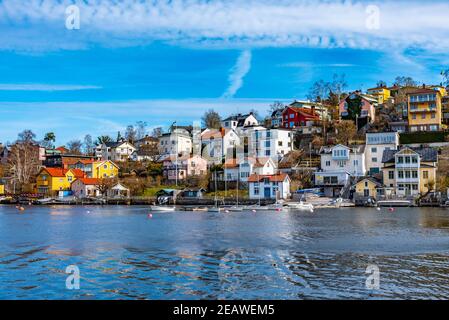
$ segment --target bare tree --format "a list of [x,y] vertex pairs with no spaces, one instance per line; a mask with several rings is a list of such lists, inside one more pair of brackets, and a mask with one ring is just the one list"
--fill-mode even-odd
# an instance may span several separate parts
[[403,87],[414,87],[418,86],[418,82],[413,79],[412,77],[404,76],[399,76],[395,78],[395,85]]
[[286,108],[285,107],[285,106],[282,102],[278,101],[274,101],[273,103],[269,105],[269,107],[268,111],[270,114],[270,115],[274,112],[278,110]]
[[67,143],[67,147],[69,151],[69,153],[78,155],[82,153],[81,150],[83,144],[82,143],[80,140],[72,140]]
[[219,114],[215,111],[212,109],[208,109],[210,110],[206,111],[202,119],[203,123],[204,126],[210,129],[220,129],[221,125],[221,118]]
[[330,83],[323,80],[320,80],[315,82],[309,90],[307,97],[309,100],[317,102],[322,102],[326,100],[327,99],[330,92],[329,87],[330,89]]
[[85,154],[90,155],[94,153],[95,145],[93,141],[92,136],[89,134],[87,134],[84,138],[84,140],[83,145]]
[[341,98],[341,96],[345,91],[347,87],[347,83],[345,78],[346,76],[345,74],[339,75],[334,73],[332,82],[329,83],[329,94],[334,94],[337,98],[338,103],[340,102]]
[[357,131],[356,126],[354,122],[350,120],[342,120],[335,125],[336,134],[337,142],[345,145],[349,145],[350,141],[356,137]]
[[27,129],[18,134],[18,141],[21,142],[26,143],[30,143],[35,142],[36,134],[31,131],[32,130]]
[[103,196],[107,196],[107,192],[116,184],[117,184],[117,179],[115,178],[99,178],[98,181],[96,188],[100,193]]
[[137,134],[136,130],[133,125],[130,125],[126,127],[125,137],[129,142],[134,143],[136,140]]
[[30,142],[18,142],[11,146],[8,157],[7,166],[7,170],[12,178],[13,182],[18,188],[20,190],[22,190],[23,186],[30,183],[35,176],[38,172],[41,166],[39,159],[39,146],[36,145]]
[[159,138],[161,135],[162,137],[163,132],[163,128],[159,127],[155,128],[154,128],[151,135],[152,137]]
[[145,137],[147,133],[147,123],[143,121],[140,121],[136,122],[136,139],[139,140]]

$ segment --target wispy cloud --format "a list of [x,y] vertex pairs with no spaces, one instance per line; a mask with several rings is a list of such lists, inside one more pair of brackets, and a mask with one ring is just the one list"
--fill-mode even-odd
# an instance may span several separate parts
[[231,68],[230,73],[228,78],[229,82],[229,86],[222,96],[222,98],[232,98],[243,85],[243,80],[246,75],[250,70],[251,66],[251,51],[245,49],[240,55],[237,60],[236,64]]
[[76,91],[83,90],[99,89],[103,88],[98,86],[84,85],[64,85],[42,84],[0,84],[0,91],[45,91],[49,92],[54,91]]
[[289,0],[219,0],[137,1],[133,0],[113,1],[79,1],[81,20],[81,30],[66,31],[64,24],[65,9],[72,1],[64,0],[58,1],[54,0],[25,2],[12,0],[5,0],[0,3],[0,48],[17,48],[25,50],[70,48],[78,48],[97,43],[107,46],[128,45],[156,40],[179,44],[247,48],[259,46],[274,46],[344,47],[387,50],[393,47],[406,47],[415,46],[444,52],[449,46],[449,28],[448,19],[449,5],[447,1],[374,1],[379,9],[380,29],[367,28],[367,22],[370,18],[367,1]]
[[325,64],[306,62],[292,62],[290,63],[280,64],[279,67],[296,68],[326,68],[330,67],[339,68],[346,68],[354,67],[358,66],[354,64],[342,63],[333,63]]

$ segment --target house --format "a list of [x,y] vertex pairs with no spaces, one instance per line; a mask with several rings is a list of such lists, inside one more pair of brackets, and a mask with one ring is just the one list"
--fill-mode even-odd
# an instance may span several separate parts
[[243,159],[237,159],[235,158],[226,160],[223,166],[224,172],[224,177],[225,181],[235,181],[248,182],[249,177],[254,174],[257,175],[272,175],[276,173],[277,169],[277,165],[272,159],[268,157],[258,158],[247,157]]
[[205,189],[201,188],[187,188],[180,192],[180,197],[187,199],[202,199],[204,194],[206,191]]
[[144,138],[137,140],[134,142],[134,146],[139,150],[146,147],[155,147],[157,148],[159,140],[157,138],[147,135]]
[[95,151],[97,159],[105,161],[107,160],[116,161],[126,161],[131,158],[131,156],[136,149],[136,147],[131,143],[123,139],[119,141],[115,142],[107,142],[97,146]]
[[241,114],[233,115],[227,118],[222,121],[221,126],[226,129],[232,129],[237,131],[238,129],[249,126],[255,126],[259,125],[259,121],[256,118],[252,112],[248,113],[250,114]]
[[377,99],[377,103],[380,104],[384,104],[391,96],[391,91],[386,87],[376,87],[367,90],[367,94],[373,96]]
[[210,163],[221,164],[226,155],[230,155],[232,156],[236,154],[236,148],[240,143],[240,139],[237,133],[232,129],[221,128],[220,130],[212,129],[207,129],[203,131],[201,135],[202,155]]
[[287,106],[284,110],[282,115],[283,119],[283,128],[288,129],[292,129],[302,127],[308,127],[313,126],[320,121],[320,116],[315,112],[315,108],[311,107],[310,109],[290,106]]
[[58,168],[69,169],[69,166],[74,164],[78,162],[79,161],[94,161],[95,159],[94,157],[90,156],[81,155],[63,154],[58,152],[54,153],[53,152],[51,153],[47,153],[44,162],[43,160],[43,165],[46,167]]
[[366,136],[365,159],[366,165],[365,164],[366,169],[369,173],[369,175],[373,175],[381,173],[382,165],[382,160],[383,154],[385,150],[397,150],[399,145],[399,134],[396,132],[379,132],[377,133],[367,133]]
[[355,189],[354,200],[357,202],[364,202],[371,198],[377,200],[379,195],[382,193],[382,189],[383,187],[382,183],[375,179],[371,177],[364,177],[359,180],[355,185]]
[[439,90],[424,88],[420,88],[407,93],[408,103],[408,115],[409,129],[411,132],[422,131],[437,131],[441,130],[442,118],[442,96]]
[[283,121],[283,119],[282,114],[285,108],[279,108],[281,109],[274,110],[271,115],[269,121],[270,119],[271,127],[273,128],[277,128],[282,127]]
[[54,196],[55,195],[62,191],[71,191],[71,184],[77,179],[85,177],[84,172],[78,169],[49,168],[43,167],[39,172],[36,178],[36,187],[37,193]]
[[184,156],[192,154],[192,138],[190,134],[187,130],[180,129],[176,129],[171,131],[173,132],[163,134],[158,138],[159,144],[159,151],[161,155],[180,155]]
[[340,118],[343,120],[351,120],[355,122],[358,129],[360,129],[369,123],[373,122],[375,118],[375,109],[378,104],[377,98],[372,96],[363,94],[358,91],[356,91],[347,96],[345,99],[341,100],[339,106]]
[[71,184],[71,188],[72,192],[73,195],[79,198],[93,197],[97,197],[101,196],[101,194],[98,187],[100,183],[98,178],[79,178]]
[[294,149],[294,145],[293,141],[294,137],[294,132],[289,129],[278,128],[270,129],[263,128],[261,129],[256,129],[251,131],[250,147],[248,150],[248,156],[257,158],[262,157],[269,157],[273,159],[277,162],[279,160]]
[[80,160],[68,165],[68,169],[79,169],[84,172],[87,178],[112,178],[117,177],[119,172],[119,168],[117,164],[110,160],[103,161],[85,160]]
[[310,112],[313,110],[315,114],[317,114],[318,115],[320,120],[329,120],[331,119],[331,115],[329,113],[329,108],[320,103],[311,101],[304,101],[296,100],[290,104],[289,107],[295,108],[304,109]]
[[365,145],[348,147],[343,145],[338,145],[331,147],[325,146],[320,149],[320,154],[321,170],[314,173],[315,186],[318,187],[323,188],[325,196],[332,197],[348,196],[349,189],[351,184],[351,177],[360,177],[365,176],[366,172],[365,161]]
[[163,174],[165,178],[171,181],[178,180],[183,180],[189,177],[197,176],[201,176],[207,174],[207,160],[198,155],[194,155],[194,156],[186,158],[181,158],[177,161],[169,158],[163,161]]
[[249,199],[288,199],[290,196],[290,183],[291,181],[288,175],[284,173],[268,175],[259,175],[253,174],[248,178],[249,190]]
[[107,191],[107,197],[111,199],[116,199],[129,198],[130,196],[130,189],[120,183],[117,183],[117,184],[113,186],[109,189]]
[[2,179],[0,179],[0,195],[4,195],[6,192],[6,187],[5,189],[6,182]]
[[437,166],[438,160],[438,151],[432,148],[413,148],[405,147],[399,150],[384,150],[382,162],[383,184],[387,187],[395,189],[397,195],[414,196],[425,193],[435,188]]

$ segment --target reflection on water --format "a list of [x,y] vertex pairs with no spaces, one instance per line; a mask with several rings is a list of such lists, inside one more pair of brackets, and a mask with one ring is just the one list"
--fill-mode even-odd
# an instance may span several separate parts
[[[319,210],[314,213],[276,212],[218,214],[186,212],[153,214],[153,218],[148,219],[145,207],[28,207],[24,214],[18,214],[14,207],[0,206],[0,298],[5,299],[257,299],[379,299],[392,298],[443,299],[449,296],[449,210],[413,208],[399,209],[392,213],[386,210],[359,209]],[[380,269],[380,290],[374,291],[365,289],[366,267],[375,263]],[[81,275],[81,290],[67,290],[65,268],[69,265],[78,265]]]

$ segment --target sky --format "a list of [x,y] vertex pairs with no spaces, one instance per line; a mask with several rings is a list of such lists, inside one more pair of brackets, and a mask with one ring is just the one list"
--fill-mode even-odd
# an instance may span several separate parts
[[0,142],[14,141],[21,130],[32,129],[40,140],[50,130],[56,134],[58,146],[74,139],[82,139],[87,133],[96,136],[108,134],[114,137],[128,125],[140,121],[148,122],[148,129],[161,126],[166,127],[176,120],[178,124],[189,124],[200,120],[206,110],[215,109],[224,117],[230,114],[255,109],[263,116],[272,102],[277,100],[287,103],[295,99],[304,99],[313,82],[322,79],[329,82],[334,74],[345,74],[349,90],[368,89],[381,80],[391,84],[396,76],[410,76],[421,83],[441,83],[441,71],[449,68],[449,3],[445,1],[371,1],[231,0],[139,1],[135,0],[113,1],[0,0]]

